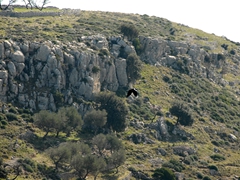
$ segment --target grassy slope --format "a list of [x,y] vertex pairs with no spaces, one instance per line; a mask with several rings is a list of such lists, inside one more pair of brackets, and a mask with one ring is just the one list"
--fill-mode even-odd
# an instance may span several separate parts
[[[143,151],[149,154],[154,158],[159,157],[156,153],[155,149],[158,147],[161,147],[167,150],[168,154],[166,157],[159,156],[166,161],[173,159],[179,159],[180,157],[173,154],[171,147],[174,146],[184,145],[192,147],[197,149],[197,153],[198,161],[197,161],[190,165],[186,165],[186,170],[182,171],[187,174],[187,177],[196,178],[196,173],[200,172],[203,174],[208,175],[208,170],[199,168],[203,164],[212,165],[216,165],[219,169],[220,174],[227,177],[234,174],[239,176],[240,168],[238,164],[239,162],[240,154],[238,150],[239,148],[239,142],[234,143],[230,143],[230,145],[224,145],[220,147],[214,146],[210,141],[222,139],[215,135],[216,131],[217,132],[233,133],[233,129],[227,128],[225,124],[216,121],[214,126],[208,115],[206,118],[205,116],[205,122],[199,121],[200,117],[199,115],[195,114],[195,121],[192,127],[182,127],[185,131],[190,133],[195,136],[195,140],[191,140],[185,142],[179,139],[175,142],[166,142],[156,141],[156,144],[152,145],[144,145],[136,146],[131,143],[127,143],[127,147],[131,146],[131,150],[136,149],[133,147],[138,147],[136,153],[139,154],[143,148]],[[178,99],[187,100],[171,92],[167,83],[162,80],[163,74],[167,75],[176,73],[169,69],[164,67],[159,67],[159,68],[147,65],[145,65],[142,74],[144,80],[139,80],[136,86],[141,93],[142,97],[146,96],[150,98],[150,102],[156,105],[161,105],[163,112],[167,112],[173,100]],[[131,156],[128,161],[130,161],[129,164],[133,163],[133,166],[145,172],[149,170],[149,174],[151,172],[152,168],[150,163],[144,159],[140,161],[135,158]],[[223,161],[214,161],[209,157],[214,154],[213,149],[218,147],[220,154],[227,158]],[[211,127],[213,133],[208,133],[203,129],[206,127]],[[136,130],[131,128],[125,133],[129,134],[129,131],[136,133]],[[170,122],[174,123],[177,121],[174,119],[165,118]],[[146,133],[151,137],[150,133],[144,129],[139,131]],[[138,168],[138,164],[144,164],[143,168]],[[157,96],[155,91],[161,91]],[[211,88],[211,84],[208,84],[207,88]],[[191,81],[188,76],[184,77],[190,81]],[[145,123],[149,123],[147,120]],[[237,121],[239,122],[239,117]],[[194,96],[195,94],[191,94]]]
[[[68,41],[77,40],[78,37],[100,33],[108,36],[120,34],[119,27],[122,23],[132,23],[139,29],[140,35],[145,36],[158,37],[180,41],[186,41],[198,44],[204,46],[216,45],[211,51],[219,53],[222,50],[221,45],[225,43],[229,45],[229,49],[233,49],[237,48],[236,44],[232,43],[224,38],[202,32],[204,31],[180,25],[161,18],[144,15],[102,12],[96,12],[82,11],[80,16],[43,17],[21,18],[2,17],[0,20],[0,37],[2,40],[11,38],[15,40],[23,38],[33,41],[50,40]],[[127,136],[133,133],[140,132],[146,133],[149,137],[154,139],[150,131],[142,130],[137,130],[129,127],[127,131],[120,134],[128,151],[126,164],[120,168],[123,172],[118,176],[123,176],[127,167],[133,167],[138,170],[141,170],[151,175],[154,168],[151,164],[148,159],[160,157],[166,162],[173,158],[177,159],[181,158],[172,153],[172,146],[181,145],[188,145],[191,147],[197,146],[198,150],[197,155],[200,159],[192,165],[185,165],[187,177],[196,178],[196,172],[200,172],[208,176],[208,170],[197,167],[203,164],[216,165],[223,176],[229,176],[233,174],[240,176],[240,169],[238,165],[240,157],[238,150],[240,145],[236,143],[230,143],[230,145],[222,145],[218,148],[226,160],[218,162],[212,160],[209,156],[213,154],[214,145],[211,142],[212,140],[221,141],[220,137],[214,133],[207,133],[203,127],[210,127],[213,132],[223,131],[227,133],[232,133],[231,124],[239,120],[238,114],[231,119],[226,121],[227,127],[225,124],[217,122],[214,126],[210,120],[209,113],[212,109],[206,109],[207,115],[202,118],[206,121],[199,121],[201,116],[195,112],[196,118],[193,127],[183,127],[185,131],[192,133],[196,139],[187,142],[177,141],[173,143],[160,141],[155,140],[156,144],[150,145],[143,145],[145,144],[136,145],[126,140]],[[142,73],[142,79],[136,82],[136,86],[139,90],[142,97],[147,96],[152,104],[160,105],[164,113],[168,111],[172,101],[176,99],[186,100],[189,95],[191,96],[190,101],[192,104],[194,99],[201,99],[208,103],[204,96],[210,97],[214,96],[214,92],[218,92],[220,88],[208,82],[206,83],[206,88],[211,89],[215,91],[205,91],[201,92],[197,90],[194,92],[187,88],[190,86],[189,82],[195,82],[185,75],[181,75],[185,81],[178,85],[185,85],[186,91],[182,91],[177,94],[171,93],[170,85],[162,80],[163,76],[168,75],[171,79],[176,72],[172,70],[164,67],[153,67],[145,64]],[[29,143],[20,140],[20,147],[16,152],[9,147],[21,132],[25,131],[26,125],[19,123],[13,122],[4,129],[1,129],[1,136],[0,140],[1,150],[1,154],[6,160],[10,160],[12,156],[19,157],[30,158],[34,160],[38,163],[43,163],[51,165],[51,163],[42,152],[36,149]],[[156,154],[156,148],[163,147],[169,153],[165,158]],[[27,179],[32,179],[39,175],[29,173]],[[137,114],[131,113],[131,120],[134,116],[142,120],[144,119]],[[224,76],[232,79],[239,78],[230,74]],[[37,135],[42,136],[43,132],[35,129]],[[171,123],[175,123],[175,119],[165,118]],[[174,36],[169,33],[171,29],[175,30]],[[144,158],[144,153],[148,153],[148,158]],[[227,106],[230,108],[237,109],[238,105],[235,107]],[[25,175],[18,179],[26,179]],[[137,153],[140,158],[135,158]],[[196,103],[196,107],[202,105]],[[196,87],[196,82],[192,84]],[[229,114],[225,114],[226,118]],[[226,109],[225,113],[229,112]],[[151,123],[147,121],[144,123]]]

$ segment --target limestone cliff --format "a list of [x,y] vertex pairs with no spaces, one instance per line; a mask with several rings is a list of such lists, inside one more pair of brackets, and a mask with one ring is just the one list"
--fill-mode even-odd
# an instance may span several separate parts
[[[105,37],[99,36],[87,37],[82,37],[82,42],[74,42],[67,44],[47,42],[40,43],[36,42],[14,42],[10,40],[6,40],[0,43],[0,99],[5,102],[17,103],[24,107],[34,109],[32,110],[43,109],[50,109],[54,111],[56,110],[56,105],[54,95],[57,92],[63,94],[65,102],[69,104],[73,103],[73,97],[82,97],[86,99],[91,99],[93,94],[98,92],[102,89],[107,89],[111,91],[116,91],[119,86],[127,86],[128,83],[126,71],[126,59],[118,58],[120,51],[119,49],[122,45],[116,48],[117,43],[122,43],[125,41],[119,42],[115,40],[119,38],[112,38],[116,43],[115,47],[109,49],[109,43]],[[98,50],[105,49],[106,54],[100,54]],[[135,52],[133,48],[131,52]],[[111,50],[111,54],[107,52]],[[125,42],[126,48],[128,46]]]
[[[0,43],[0,99],[5,102],[10,102],[19,104],[23,107],[29,108],[35,110],[49,109],[54,111],[57,109],[56,104],[56,94],[59,93],[63,96],[64,103],[72,104],[74,97],[81,97],[88,100],[92,98],[93,94],[104,90],[117,91],[119,86],[124,87],[128,86],[128,80],[126,70],[126,59],[120,54],[125,54],[136,53],[134,47],[127,41],[120,37],[105,37],[101,35],[94,35],[96,36],[82,37],[79,42],[73,42],[65,44],[58,42],[29,42],[27,41],[15,42],[11,40],[6,40]],[[142,49],[140,56],[141,60],[152,65],[161,65],[171,67],[183,73],[193,76],[197,75],[206,78],[208,78],[215,82],[224,85],[228,83],[222,78],[222,74],[214,70],[226,67],[237,70],[233,64],[227,63],[224,58],[229,55],[225,51],[221,54],[208,53],[205,49],[197,45],[181,42],[143,37],[139,37],[141,43]],[[240,58],[237,53],[233,58],[239,63]]]

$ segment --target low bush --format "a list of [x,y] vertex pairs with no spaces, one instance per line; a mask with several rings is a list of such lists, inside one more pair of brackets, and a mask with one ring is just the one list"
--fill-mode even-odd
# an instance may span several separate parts
[[165,163],[161,166],[166,167],[173,169],[178,172],[180,172],[186,168],[178,161],[174,159],[170,160],[170,161]]
[[10,113],[17,114],[18,114],[18,111],[13,107],[11,107],[8,112]]
[[215,154],[210,156],[213,160],[217,161],[221,161],[225,160],[225,157],[219,154]]
[[7,113],[6,116],[9,122],[10,121],[18,120],[17,115],[12,113]]
[[171,169],[167,168],[162,167],[164,168],[159,168],[155,169],[153,174],[152,176],[154,180],[160,180],[158,179],[165,180],[175,180],[176,178],[174,173]]
[[209,165],[208,168],[211,169],[218,171],[218,168],[214,165]]

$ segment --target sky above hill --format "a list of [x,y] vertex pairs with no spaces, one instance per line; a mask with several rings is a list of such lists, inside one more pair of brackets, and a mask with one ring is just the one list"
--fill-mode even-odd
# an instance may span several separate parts
[[[47,6],[55,6],[61,8],[68,8],[86,10],[94,10],[114,12],[145,14],[152,16],[155,16],[167,19],[174,22],[186,25],[190,27],[200,29],[208,33],[214,33],[215,35],[228,37],[227,38],[236,42],[240,42],[240,26],[239,21],[240,13],[239,9],[240,1],[238,0],[147,0],[143,1],[135,0],[118,0],[120,1],[112,0],[49,0],[50,2]],[[6,4],[9,0],[3,0]],[[21,0],[17,1],[21,3]]]

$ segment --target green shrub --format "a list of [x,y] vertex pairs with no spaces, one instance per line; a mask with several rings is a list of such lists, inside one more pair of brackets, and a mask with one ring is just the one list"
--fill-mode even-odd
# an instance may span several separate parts
[[33,169],[30,165],[26,164],[25,164],[24,167],[25,170],[32,173],[35,171]]
[[56,90],[53,94],[54,99],[58,108],[59,107],[64,103],[64,96],[61,92],[57,90],[57,92]]
[[18,111],[13,107],[12,107],[9,109],[9,113],[18,114]]
[[136,52],[137,52],[138,55],[141,54],[142,50],[142,48],[139,38],[135,38],[132,43],[134,47]]
[[189,107],[190,106],[187,106],[185,102],[179,101],[175,101],[172,106],[169,110],[169,112],[173,115],[177,117],[177,121],[176,124],[180,123],[181,125],[190,126],[192,125],[194,121],[192,113]]
[[7,125],[9,123],[5,120],[1,120],[1,124],[3,125]]
[[171,169],[167,168],[162,167],[164,168],[159,168],[155,169],[153,174],[152,176],[154,180],[160,180],[158,179],[165,180],[174,180],[176,179],[175,175]]
[[126,69],[129,82],[134,82],[138,79],[141,78],[141,74],[140,72],[142,68],[142,64],[139,58],[136,54],[129,54],[127,57],[127,67]]
[[2,125],[1,124],[1,129],[6,129],[6,126]]
[[127,36],[129,40],[130,39],[133,39],[137,37],[138,37],[139,33],[135,26],[132,24],[122,24],[120,28],[122,34],[123,32],[124,36]]
[[6,116],[9,122],[10,121],[18,120],[17,115],[12,113],[7,113]]
[[198,179],[202,179],[203,177],[203,175],[199,172],[197,172],[197,177]]
[[214,165],[209,165],[208,168],[211,169],[218,171],[218,168]]
[[161,166],[166,167],[173,169],[178,172],[180,172],[186,168],[178,161],[174,159],[170,160],[170,161],[165,163]]
[[210,156],[213,160],[217,161],[221,161],[225,160],[225,157],[219,154],[215,154]]
[[202,179],[205,180],[211,180],[211,178],[207,176],[206,176]]
[[105,48],[101,49],[100,48],[98,55],[102,57],[107,56],[109,55],[109,51]]
[[92,71],[94,74],[98,73],[100,70],[101,69],[97,66],[93,66]]

